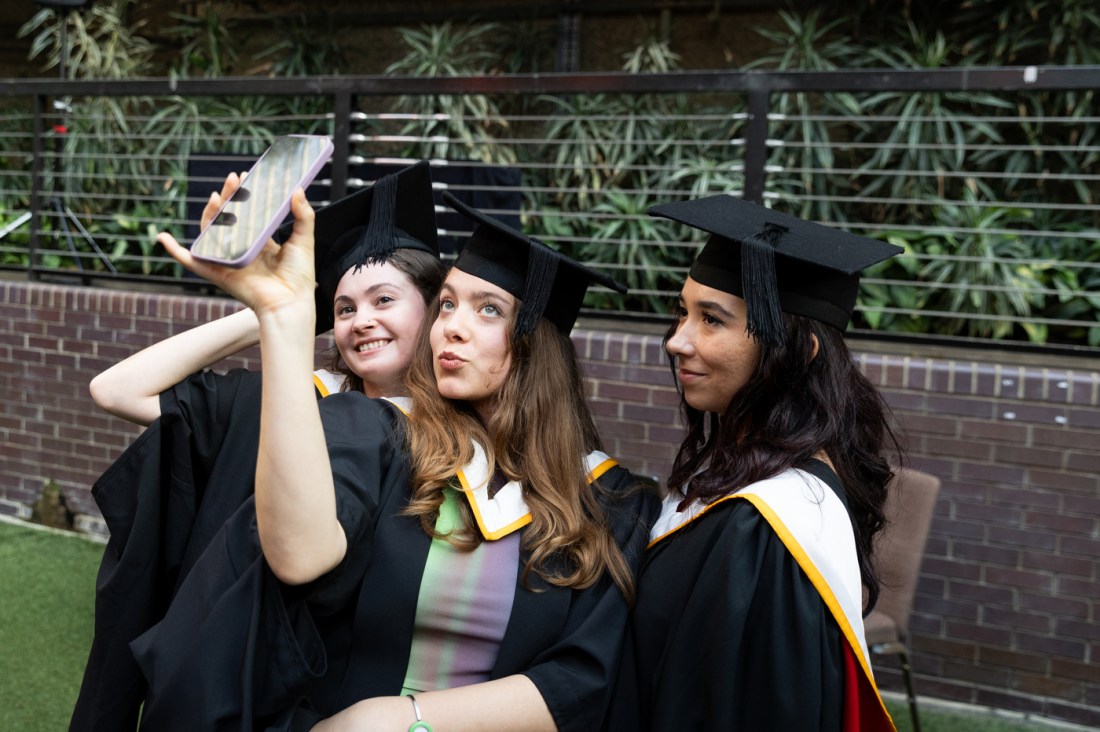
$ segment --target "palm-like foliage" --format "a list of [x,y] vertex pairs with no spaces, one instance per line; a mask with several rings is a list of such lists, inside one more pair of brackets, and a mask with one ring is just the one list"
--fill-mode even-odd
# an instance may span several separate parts
[[[401,96],[396,105],[397,111],[412,113],[416,118],[404,127],[402,134],[420,137],[420,143],[408,153],[421,157],[452,158],[464,157],[490,162],[511,162],[515,160],[514,152],[501,140],[509,126],[496,101],[488,95],[477,94]],[[443,77],[487,74],[492,71],[495,56],[487,46],[488,40],[501,32],[497,24],[489,23],[458,27],[445,23],[438,26],[425,26],[417,29],[403,28],[398,31],[410,51],[386,69],[386,73],[416,77]]]

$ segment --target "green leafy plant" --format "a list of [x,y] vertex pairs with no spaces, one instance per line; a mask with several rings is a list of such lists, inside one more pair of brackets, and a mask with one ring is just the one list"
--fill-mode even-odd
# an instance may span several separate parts
[[[402,135],[413,135],[421,140],[408,153],[419,157],[467,158],[491,162],[514,162],[515,154],[501,139],[507,132],[509,125],[495,99],[483,94],[405,95],[397,100],[396,111],[411,114],[413,118],[402,130]],[[421,77],[440,77],[487,74],[492,71],[495,57],[486,45],[488,41],[500,33],[499,25],[488,23],[457,27],[445,22],[441,25],[399,29],[400,36],[410,51],[386,69],[387,74]]]
[[1030,217],[1030,211],[1000,207],[977,207],[975,195],[970,193],[963,204],[941,205],[936,211],[939,226],[936,238],[926,244],[925,252],[935,257],[926,262],[920,276],[934,286],[928,291],[924,305],[935,311],[953,313],[952,317],[939,319],[937,330],[949,334],[965,333],[972,336],[1002,338],[1011,334],[1017,322],[1034,342],[1044,342],[1046,333],[1042,326],[1029,321],[1033,302],[1042,305],[1044,288],[1034,265],[1025,260],[1029,255],[1028,247],[1020,235],[1006,233],[1006,227],[1024,229]]

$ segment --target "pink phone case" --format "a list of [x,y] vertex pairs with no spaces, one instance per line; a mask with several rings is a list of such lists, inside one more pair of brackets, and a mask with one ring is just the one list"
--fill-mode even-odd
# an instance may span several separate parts
[[276,139],[251,168],[238,190],[225,201],[212,221],[191,244],[191,253],[198,259],[235,267],[244,267],[256,257],[289,214],[291,199],[295,190],[307,187],[331,157],[334,146],[328,137],[312,135],[289,135]]

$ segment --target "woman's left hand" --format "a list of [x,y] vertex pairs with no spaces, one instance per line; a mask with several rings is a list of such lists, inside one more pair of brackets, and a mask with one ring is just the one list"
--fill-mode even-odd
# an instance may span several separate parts
[[314,261],[314,212],[300,188],[291,199],[291,210],[295,218],[292,236],[281,246],[270,240],[255,260],[244,267],[231,267],[197,259],[170,234],[162,232],[157,239],[173,258],[188,270],[218,286],[255,311],[258,316],[307,303],[312,309],[315,284]]

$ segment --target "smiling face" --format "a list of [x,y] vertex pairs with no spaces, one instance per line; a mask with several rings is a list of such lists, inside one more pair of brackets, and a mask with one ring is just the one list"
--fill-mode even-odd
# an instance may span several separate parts
[[439,314],[430,331],[433,366],[439,393],[446,398],[469,402],[486,425],[491,412],[492,400],[506,380],[511,366],[510,337],[517,300],[500,287],[457,269],[451,269],[441,289],[439,299]]
[[403,377],[414,352],[418,333],[427,309],[422,295],[408,276],[389,263],[366,265],[359,269],[351,268],[341,278],[334,297],[334,339],[343,360],[350,370],[363,380],[364,390],[368,396],[398,396],[404,394]]
[[742,298],[700,284],[689,277],[684,284],[679,301],[679,320],[674,334],[665,345],[668,353],[676,359],[677,377],[683,388],[684,400],[693,408],[707,412],[724,413],[735,395],[748,381],[756,369],[760,354],[759,344],[746,332],[746,304]]

